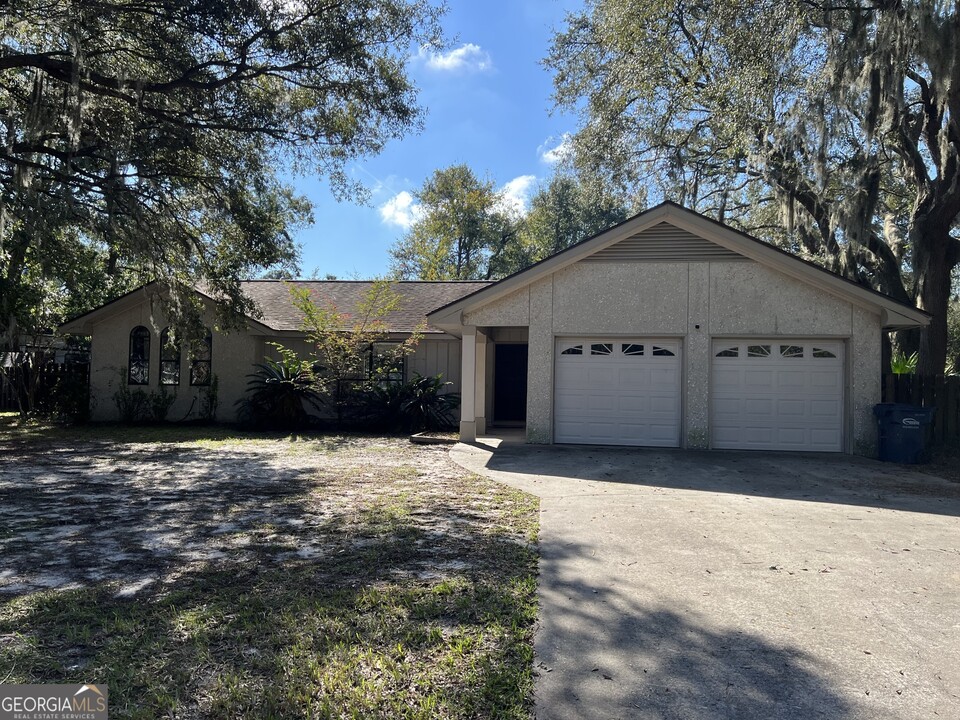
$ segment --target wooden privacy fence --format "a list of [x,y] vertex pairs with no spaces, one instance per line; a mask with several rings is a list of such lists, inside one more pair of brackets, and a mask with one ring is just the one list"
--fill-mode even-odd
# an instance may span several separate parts
[[[89,365],[85,363],[54,363],[50,362],[39,367],[40,376],[34,400],[39,407],[31,410],[43,409],[52,402],[54,393],[59,389],[60,396],[68,392],[78,399],[73,402],[82,402],[86,405],[89,385]],[[22,373],[37,372],[20,366],[4,368],[0,375],[0,411],[21,411],[21,402],[26,406],[28,402],[24,388],[30,381]]]
[[19,405],[17,395],[17,391],[14,384],[9,380],[6,373],[0,371],[0,412],[5,411],[12,411],[19,410]]
[[883,378],[883,402],[897,402],[936,408],[930,439],[935,443],[960,443],[960,376],[949,376],[939,375],[933,376],[885,374]]

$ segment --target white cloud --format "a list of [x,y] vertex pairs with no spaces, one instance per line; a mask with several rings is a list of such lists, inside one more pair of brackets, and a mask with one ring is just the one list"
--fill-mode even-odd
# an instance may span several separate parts
[[572,135],[568,132],[562,134],[558,140],[554,136],[549,137],[538,147],[538,151],[541,161],[550,164],[555,164],[562,161],[568,157],[572,151]]
[[401,191],[392,197],[378,209],[382,220],[386,224],[392,224],[407,229],[422,215],[422,207],[414,202],[414,198],[409,191]]
[[492,69],[493,65],[490,55],[478,45],[471,43],[467,43],[446,53],[436,53],[422,46],[417,57],[425,60],[426,66],[432,70],[454,72],[463,70],[476,71],[484,71]]
[[521,175],[506,183],[499,191],[501,197],[498,206],[501,211],[515,217],[521,216],[526,214],[531,193],[534,188],[537,178],[533,175]]

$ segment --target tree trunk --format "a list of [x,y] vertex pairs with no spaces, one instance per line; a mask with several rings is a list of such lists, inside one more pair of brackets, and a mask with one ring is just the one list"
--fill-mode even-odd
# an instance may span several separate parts
[[913,250],[913,268],[917,281],[916,295],[918,306],[932,315],[931,323],[920,335],[919,359],[917,373],[923,375],[935,375],[944,373],[947,350],[947,313],[951,292],[951,273],[958,261],[949,229],[949,224],[939,223],[929,218],[920,220],[913,225],[910,234]]

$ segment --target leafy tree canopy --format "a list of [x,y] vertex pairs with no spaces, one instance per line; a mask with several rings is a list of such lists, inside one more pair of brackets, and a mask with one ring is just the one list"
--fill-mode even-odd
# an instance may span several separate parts
[[535,193],[526,212],[513,208],[491,180],[480,180],[466,164],[435,171],[416,194],[419,204],[419,215],[409,231],[391,250],[394,273],[402,279],[442,280],[497,279],[521,270],[625,219],[628,214],[626,202],[595,182],[588,182],[572,174],[559,172]]
[[625,220],[631,214],[626,200],[611,193],[601,185],[570,173],[561,171],[554,175],[546,185],[540,187],[531,200],[530,209],[520,225],[517,259],[509,270],[514,272],[546,258]]
[[957,221],[960,209],[960,12],[955,5],[926,0],[903,2],[813,2],[809,0],[762,0],[750,3],[721,0],[678,1],[588,0],[585,10],[569,17],[566,29],[557,34],[546,64],[555,72],[556,101],[561,108],[581,111],[582,123],[573,145],[577,164],[624,188],[644,185],[697,210],[765,236],[848,277],[928,310],[935,319],[927,332],[904,340],[907,349],[920,347],[920,373],[942,372],[946,353],[946,314],[952,270],[960,261]]
[[[422,328],[417,329],[402,341],[389,342],[388,316],[402,308],[402,297],[389,281],[379,280],[372,283],[350,315],[333,306],[316,304],[308,289],[290,286],[289,290],[293,304],[303,316],[302,328],[306,335],[309,348],[309,361],[304,361],[311,369],[314,384],[323,403],[335,413],[338,425],[342,425],[346,413],[359,395],[378,386],[400,367],[404,358],[414,352],[422,336]],[[276,345],[289,358],[293,357],[290,351]]]
[[419,215],[405,236],[399,240],[391,250],[394,274],[402,279],[443,280],[488,279],[499,276],[498,263],[505,247],[515,235],[515,220],[504,205],[501,194],[496,191],[493,181],[479,179],[467,165],[459,164],[435,171],[415,194],[420,210]]
[[[160,279],[176,292],[201,280],[224,298],[230,311],[254,312],[239,291],[238,279],[263,267],[293,265],[298,257],[290,229],[309,220],[310,206],[282,183],[277,170],[325,175],[338,197],[360,193],[344,171],[348,160],[380,150],[387,141],[417,127],[422,115],[404,65],[412,47],[439,42],[438,10],[424,0],[350,0],[338,4],[312,0],[165,0],[115,1],[11,0],[2,8],[0,53],[0,339],[9,347],[30,318],[36,294],[49,287],[82,297],[81,304],[93,304],[117,289],[110,285]],[[190,313],[191,303],[173,302],[169,311]]]

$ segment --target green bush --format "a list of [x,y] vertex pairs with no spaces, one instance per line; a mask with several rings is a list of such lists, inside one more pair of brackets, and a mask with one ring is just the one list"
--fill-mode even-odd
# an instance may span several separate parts
[[952,374],[960,374],[960,299],[955,299],[949,306],[947,318],[948,324],[948,341],[947,358],[945,372]]
[[320,398],[313,385],[314,379],[308,367],[291,353],[283,353],[280,360],[267,359],[264,363],[255,365],[256,371],[248,375],[248,396],[237,401],[239,419],[241,424],[258,428],[286,430],[301,429],[309,424],[310,418],[307,408],[309,406],[319,410]]
[[441,375],[425,376],[415,374],[414,379],[404,384],[393,383],[373,388],[363,395],[359,403],[361,423],[370,429],[390,431],[415,432],[426,430],[441,430],[453,428],[455,422],[454,411],[460,404],[460,395],[455,393],[444,393],[443,389],[453,384],[443,381]]

